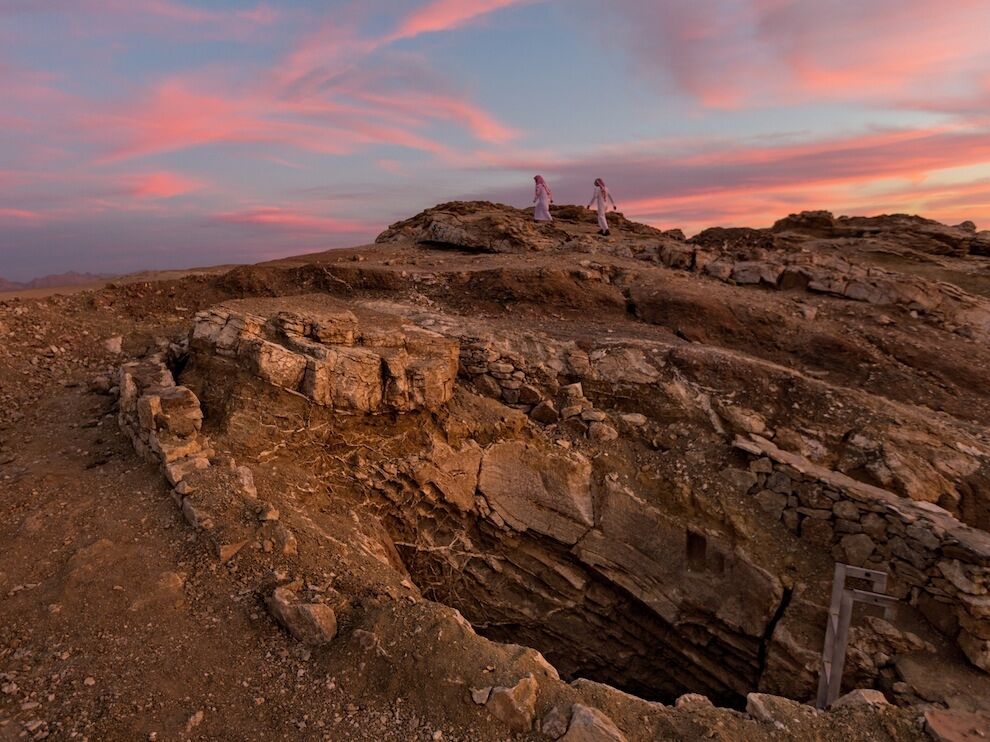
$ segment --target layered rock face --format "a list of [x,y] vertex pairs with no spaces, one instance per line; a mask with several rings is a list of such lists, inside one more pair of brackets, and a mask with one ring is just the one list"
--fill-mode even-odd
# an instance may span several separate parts
[[310,297],[297,312],[281,311],[277,305],[232,302],[198,315],[190,338],[193,351],[232,359],[265,382],[304,395],[318,404],[340,412],[359,413],[405,412],[416,409],[435,409],[450,398],[457,369],[458,345],[434,333],[415,327],[404,327],[395,322],[367,320],[360,328],[355,314],[323,297]]
[[775,223],[772,232],[780,234],[792,234],[832,239],[857,239],[870,238],[937,254],[964,256],[968,254],[990,256],[990,230],[978,231],[972,222],[965,222],[954,227],[920,217],[903,214],[875,217],[835,217],[829,211],[815,211],[792,215]]

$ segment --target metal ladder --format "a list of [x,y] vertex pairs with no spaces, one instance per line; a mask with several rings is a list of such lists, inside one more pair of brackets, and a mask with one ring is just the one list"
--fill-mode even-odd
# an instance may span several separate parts
[[[826,709],[839,697],[851,623],[853,606],[856,602],[883,607],[885,620],[892,618],[897,599],[884,594],[887,584],[888,573],[853,566],[836,562],[824,643],[816,706],[820,709]],[[872,591],[845,587],[847,577],[871,580]]]

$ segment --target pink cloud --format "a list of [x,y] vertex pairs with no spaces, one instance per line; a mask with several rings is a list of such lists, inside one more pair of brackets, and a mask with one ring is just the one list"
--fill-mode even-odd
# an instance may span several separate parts
[[129,178],[129,195],[138,198],[166,199],[185,194],[198,190],[201,186],[201,182],[170,172],[153,172]]
[[466,126],[477,140],[489,143],[506,143],[517,135],[515,131],[497,120],[483,109],[464,99],[441,93],[431,92],[396,93],[380,94],[355,90],[353,94],[361,100],[371,103],[377,108],[404,116],[414,121],[429,119],[450,120],[458,122]]
[[536,0],[436,0],[412,12],[401,21],[393,32],[384,39],[385,43],[411,38],[427,33],[446,31],[457,29],[481,17],[506,8],[527,4],[530,4]]
[[374,225],[365,222],[327,217],[296,210],[277,207],[258,207],[238,212],[219,214],[214,217],[215,221],[231,224],[245,225],[286,232],[301,233],[370,233],[375,229]]
[[43,220],[42,214],[30,210],[10,208],[0,208],[0,222],[9,222],[19,224],[28,224],[33,225],[40,224]]

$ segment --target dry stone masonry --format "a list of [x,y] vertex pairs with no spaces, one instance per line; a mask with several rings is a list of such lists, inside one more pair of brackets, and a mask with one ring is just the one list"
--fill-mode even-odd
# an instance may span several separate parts
[[789,529],[810,545],[831,551],[835,559],[858,566],[891,571],[899,596],[918,606],[934,625],[953,637],[973,664],[990,673],[990,534],[963,524],[938,505],[910,500],[817,465],[800,456],[782,450],[761,436],[737,437],[735,446],[755,457],[750,466],[755,481],[750,493],[765,510],[780,518]]
[[381,318],[358,325],[356,314],[325,299],[310,298],[311,310],[305,313],[281,311],[275,304],[260,306],[272,310],[264,316],[244,310],[236,301],[198,314],[191,336],[191,349],[229,359],[267,383],[303,395],[314,402],[339,412],[372,414],[437,408],[451,398],[458,360],[458,344],[430,331]]

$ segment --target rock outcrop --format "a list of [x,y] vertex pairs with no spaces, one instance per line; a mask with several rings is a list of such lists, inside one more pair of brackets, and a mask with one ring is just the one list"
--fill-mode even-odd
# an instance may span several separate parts
[[458,348],[455,342],[424,329],[402,325],[385,317],[365,317],[360,324],[354,313],[322,296],[308,298],[297,312],[285,312],[274,303],[232,302],[198,315],[190,339],[192,351],[235,360],[237,366],[274,385],[306,396],[317,404],[348,413],[378,414],[386,411],[405,412],[417,409],[436,409],[450,398],[457,369]]

